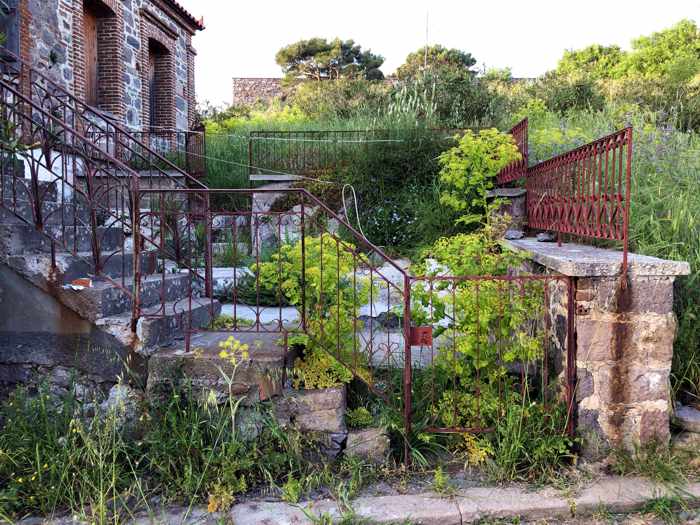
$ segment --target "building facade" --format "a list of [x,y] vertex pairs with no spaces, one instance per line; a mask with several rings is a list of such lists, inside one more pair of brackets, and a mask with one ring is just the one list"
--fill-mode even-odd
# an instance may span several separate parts
[[51,78],[87,104],[109,114],[132,129],[143,131],[172,130],[187,130],[193,126],[195,118],[195,95],[194,64],[196,53],[192,45],[192,37],[203,28],[203,23],[188,12],[175,0],[1,0],[0,9],[4,10],[0,31],[6,35],[5,47],[25,62]]

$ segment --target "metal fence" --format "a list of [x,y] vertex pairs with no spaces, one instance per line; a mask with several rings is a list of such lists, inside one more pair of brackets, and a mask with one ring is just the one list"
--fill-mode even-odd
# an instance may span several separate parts
[[631,170],[633,139],[632,128],[626,128],[529,168],[526,181],[528,227],[589,238],[617,241],[623,243],[623,274],[626,270],[629,235],[629,219],[631,196]]
[[[161,279],[160,302],[143,309],[135,300],[133,318],[167,316],[174,307],[186,336],[186,349],[190,352],[207,333],[279,334],[292,361],[299,348],[288,345],[289,340],[304,341],[304,352],[320,351],[331,356],[385,406],[400,414],[407,437],[415,424],[432,433],[489,432],[517,396],[547,407],[564,406],[559,423],[562,432],[572,432],[574,341],[572,287],[567,277],[542,275],[453,276],[445,275],[415,276],[388,256],[305,189],[271,190],[150,190],[136,191],[135,201],[141,227],[134,241],[136,262],[141,250],[153,254],[151,267],[135,271],[137,291],[147,279]],[[168,274],[187,274],[188,296],[173,305],[168,298]],[[254,200],[270,192],[286,199],[291,206],[286,212],[260,211]],[[218,204],[217,194],[231,194],[254,201],[242,211],[232,211]],[[203,329],[192,316],[204,303],[214,321]]]
[[528,160],[528,119],[525,118],[514,126],[509,132],[512,135],[515,142],[521,155],[521,159],[513,162],[501,170],[497,176],[497,184],[502,185],[516,181],[525,178],[527,174],[529,158]]
[[[367,156],[372,147],[407,144],[410,140],[412,131],[371,129],[369,130],[328,130],[306,131],[281,130],[271,131],[251,131],[249,135],[248,162],[251,174],[269,173],[294,174],[314,177],[326,174],[348,166],[362,155]],[[465,129],[436,128],[428,130],[435,140],[448,142]]]

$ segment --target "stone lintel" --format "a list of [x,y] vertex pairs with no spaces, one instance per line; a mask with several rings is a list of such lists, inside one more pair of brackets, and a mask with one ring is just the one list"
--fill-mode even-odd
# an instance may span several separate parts
[[525,188],[494,188],[496,189],[488,190],[486,196],[489,198],[515,198],[520,197],[526,195],[527,191]]
[[[564,243],[560,246],[555,242],[539,242],[533,238],[515,240],[504,240],[505,245],[515,250],[523,250],[529,252],[533,260],[537,263],[561,274],[574,277],[594,277],[615,276],[621,274],[622,260],[622,251],[614,250],[573,243]],[[688,262],[666,260],[654,257],[628,253],[629,276],[680,276],[690,274],[690,266]]]

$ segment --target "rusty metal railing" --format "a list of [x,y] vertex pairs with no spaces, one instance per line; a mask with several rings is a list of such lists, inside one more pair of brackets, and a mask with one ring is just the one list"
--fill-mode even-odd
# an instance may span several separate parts
[[528,168],[529,155],[528,142],[528,119],[525,118],[514,126],[509,132],[512,136],[516,144],[521,155],[521,159],[513,162],[501,170],[497,176],[497,184],[502,185],[517,181],[526,177]]
[[1,47],[0,64],[5,82],[13,84],[20,93],[33,105],[52,115],[59,116],[65,125],[93,143],[92,153],[94,161],[99,161],[101,156],[105,159],[117,159],[123,164],[136,167],[143,185],[150,187],[170,186],[175,187],[191,186],[196,187],[205,187],[202,183],[148,145],[140,141],[138,136],[128,130],[111,115],[99,109],[89,106],[44,74],[24,62],[10,51]]
[[[573,334],[574,305],[571,280],[562,276],[534,275],[454,276],[441,274],[417,276],[398,264],[306,189],[260,190],[143,189],[135,192],[141,227],[134,245],[155,254],[154,266],[136,272],[137,285],[152,272],[162,278],[159,304],[142,309],[135,300],[133,318],[166,316],[176,310],[185,336],[186,351],[194,351],[207,334],[279,334],[290,361],[318,350],[333,357],[352,377],[363,382],[382,404],[400,413],[407,441],[416,423],[422,431],[444,433],[489,432],[515,398],[541,404],[546,411],[557,405],[566,407],[560,422],[562,432],[572,432],[575,349]],[[168,300],[167,275],[186,274],[189,293],[175,305]],[[214,196],[226,193],[253,201],[235,211],[219,203],[227,201]],[[286,211],[272,211],[255,200],[276,196],[290,205]],[[204,300],[214,322],[202,329],[193,316]],[[556,364],[549,361],[552,355],[560,356]]]
[[[157,129],[146,131],[129,131],[128,133],[136,139],[138,143],[145,144],[183,171],[198,180],[206,176],[207,167],[206,156],[206,135],[205,126],[201,125],[192,130]],[[139,159],[135,159],[132,167],[137,170],[143,167]],[[167,165],[163,164],[163,168],[167,170]]]
[[[127,282],[128,269],[132,263],[128,261],[125,231],[131,227],[131,183],[137,174],[119,160],[107,154],[68,123],[67,109],[48,111],[46,107],[23,93],[20,88],[20,75],[13,77],[8,70],[0,80],[0,110],[3,126],[0,150],[0,205],[22,222],[32,226],[51,242],[52,266],[56,268],[56,247],[87,262],[87,273],[110,281],[129,294],[130,286]],[[116,277],[105,271],[108,261],[121,254],[121,270]],[[111,229],[119,229],[118,241],[108,249],[105,239]],[[90,247],[88,256],[80,240],[87,232]]]
[[629,221],[631,194],[631,170],[633,139],[632,128],[627,128],[540,163],[528,170],[526,182],[528,227],[584,237],[622,242],[623,247],[622,271],[626,273],[629,238]]

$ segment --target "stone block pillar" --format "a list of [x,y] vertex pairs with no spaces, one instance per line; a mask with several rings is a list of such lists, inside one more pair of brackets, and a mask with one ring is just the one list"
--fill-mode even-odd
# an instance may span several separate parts
[[669,438],[669,421],[671,412],[670,374],[677,323],[673,310],[674,278],[691,272],[688,263],[630,254],[627,286],[623,286],[620,275],[621,252],[574,244],[541,243],[531,239],[509,241],[512,247],[530,252],[534,263],[547,271],[574,277],[575,297],[576,374],[577,382],[575,391],[577,431],[583,442],[583,456],[593,459],[604,457],[612,448],[623,447],[629,449],[652,441],[667,442]]
[[487,193],[488,199],[498,199],[502,203],[496,213],[502,216],[507,215],[509,218],[509,226],[507,238],[519,239],[524,236],[527,221],[526,192],[525,188],[496,188]]

